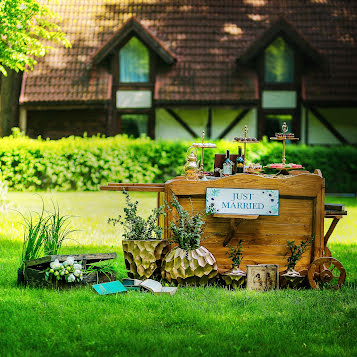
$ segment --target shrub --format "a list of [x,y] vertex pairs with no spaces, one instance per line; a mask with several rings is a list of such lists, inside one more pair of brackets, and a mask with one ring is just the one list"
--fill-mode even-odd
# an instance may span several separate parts
[[[66,191],[70,190],[89,191],[96,191],[100,185],[110,182],[164,182],[175,176],[182,174],[182,169],[185,163],[186,150],[193,141],[175,141],[161,140],[153,141],[145,137],[130,140],[126,135],[107,138],[97,136],[89,138],[85,137],[72,137],[55,140],[31,139],[17,134],[0,139],[0,162],[3,179],[9,183],[9,189],[21,191],[26,190],[49,190]],[[357,192],[357,182],[354,178],[357,173],[357,148],[350,146],[339,146],[329,147],[297,145],[287,145],[286,154],[288,162],[302,163],[309,172],[319,167],[326,179],[326,187],[328,192]],[[276,162],[281,162],[282,143],[269,143],[264,139],[261,143],[248,146],[248,160],[265,164]],[[237,144],[225,141],[216,141],[217,149],[211,149],[205,150],[205,169],[213,171],[214,153],[224,153],[226,149],[237,152]]]

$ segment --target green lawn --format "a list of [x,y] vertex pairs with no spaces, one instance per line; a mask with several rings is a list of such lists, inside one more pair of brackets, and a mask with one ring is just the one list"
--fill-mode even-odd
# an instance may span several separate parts
[[[18,213],[11,211],[0,214],[0,356],[123,356],[127,355],[212,356],[250,355],[255,356],[357,356],[357,269],[356,265],[357,251],[356,237],[357,199],[326,198],[330,202],[345,203],[349,213],[337,226],[329,245],[334,257],[340,260],[347,269],[347,283],[339,292],[306,290],[300,291],[283,290],[264,293],[242,291],[228,291],[219,287],[201,288],[180,288],[175,296],[155,296],[148,293],[129,292],[125,295],[99,296],[89,287],[67,291],[54,291],[16,287],[16,274],[21,250],[22,230]],[[120,277],[126,276],[120,244],[120,235],[117,230],[106,223],[108,217],[113,217],[120,213],[123,200],[121,193],[94,192],[88,193],[46,193],[40,194],[49,208],[52,199],[58,203],[63,214],[74,214],[73,227],[79,230],[63,249],[62,253],[105,252],[114,251],[118,253],[117,265]],[[40,195],[27,193],[11,193],[12,209],[25,213],[29,210],[40,210],[42,205]],[[151,207],[155,207],[155,195],[137,193],[143,214],[147,214]]]

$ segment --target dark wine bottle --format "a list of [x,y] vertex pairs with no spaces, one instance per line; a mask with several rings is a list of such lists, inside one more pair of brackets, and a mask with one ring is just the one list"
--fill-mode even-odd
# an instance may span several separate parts
[[242,155],[242,148],[240,145],[238,148],[238,156],[236,160],[236,173],[244,173],[244,159]]
[[223,163],[223,175],[232,175],[233,173],[233,169],[234,163],[230,160],[229,155],[230,153],[228,149],[226,152],[226,157],[224,162]]

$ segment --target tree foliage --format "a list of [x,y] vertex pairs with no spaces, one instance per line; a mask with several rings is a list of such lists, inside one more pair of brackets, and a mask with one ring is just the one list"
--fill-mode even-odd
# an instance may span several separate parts
[[58,43],[62,44],[66,47],[70,47],[70,42],[66,39],[65,35],[60,29],[58,23],[60,19],[57,14],[48,7],[49,0],[42,0],[41,3],[36,0],[0,0],[0,70],[5,76],[7,73],[5,67],[18,71],[22,71],[28,68],[32,69],[37,62],[35,58],[44,56],[51,47],[49,43]]

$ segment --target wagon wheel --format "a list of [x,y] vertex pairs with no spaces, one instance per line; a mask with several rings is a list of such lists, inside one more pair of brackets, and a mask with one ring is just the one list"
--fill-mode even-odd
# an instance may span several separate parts
[[313,261],[308,271],[308,278],[310,285],[313,289],[330,288],[337,290],[344,284],[346,277],[346,273],[345,269],[341,263],[337,259],[330,257],[322,257]]
[[[327,246],[325,246],[323,254],[323,257],[332,257],[332,256],[331,252]],[[330,263],[325,263],[324,265],[325,269],[329,269],[331,265]]]

